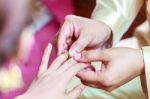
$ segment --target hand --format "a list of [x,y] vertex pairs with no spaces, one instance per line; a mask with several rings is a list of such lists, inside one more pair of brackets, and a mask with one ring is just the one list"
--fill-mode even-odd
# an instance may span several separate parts
[[77,57],[83,62],[98,61],[102,61],[102,65],[100,70],[95,71],[89,68],[79,72],[78,75],[78,76],[84,84],[89,86],[98,88],[110,91],[124,84],[143,73],[144,69],[144,65],[142,51],[138,49],[126,48],[110,48],[112,49],[107,49],[102,51],[100,50],[86,51],[81,54],[81,57]]
[[71,15],[67,15],[69,16],[66,16],[64,24],[63,24],[58,33],[59,33],[58,40],[58,55],[66,51],[64,50],[69,50],[70,57],[76,55],[84,50],[86,49],[84,48],[93,48],[91,49],[97,48],[101,48],[104,44],[110,37],[111,35],[111,31],[109,27],[105,24],[101,22],[86,18]]
[[56,58],[50,66],[48,69],[48,63],[49,57],[51,50],[51,45],[49,45],[46,49],[45,53],[44,53],[43,57],[37,78],[34,80],[30,87],[25,94],[16,98],[17,99],[50,99],[48,98],[55,99],[76,99],[80,94],[83,90],[84,89],[84,85],[80,85],[75,88],[71,91],[70,92],[66,92],[66,89],[67,85],[69,82],[77,73],[78,72],[86,67],[86,64],[81,63],[77,63],[75,60],[71,59],[67,60],[68,59],[68,55],[67,54],[63,54]]

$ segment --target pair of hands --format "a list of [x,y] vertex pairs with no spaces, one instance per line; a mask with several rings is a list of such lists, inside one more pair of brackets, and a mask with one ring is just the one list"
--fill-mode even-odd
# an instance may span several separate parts
[[144,67],[142,51],[140,49],[124,48],[117,48],[103,49],[103,48],[111,37],[111,29],[105,24],[101,22],[81,17],[70,15],[65,18],[65,22],[64,23],[59,31],[58,40],[58,54],[65,53],[63,52],[69,51],[69,55],[79,62],[88,63],[92,62],[93,61],[100,61],[102,62],[102,66],[98,71],[94,71],[93,67],[90,67],[81,71],[78,73],[78,77],[81,79],[82,83],[89,86],[98,88],[110,91],[124,84],[143,73]]
[[[49,45],[44,54],[37,78],[33,82],[27,92],[23,95],[16,98],[17,99],[30,99],[28,98],[37,99],[41,99],[41,98],[45,99],[49,98],[58,99],[76,99],[80,94],[83,90],[85,85],[110,91],[114,89],[131,80],[137,76],[143,73],[143,58],[142,51],[137,49],[125,48],[116,48],[106,49],[102,50],[103,45],[110,39],[111,31],[108,26],[103,23],[96,21],[80,17],[74,16],[67,16],[66,19],[59,32],[58,41],[58,53],[59,55],[50,66],[50,69],[48,66],[48,60],[51,50],[51,45]],[[76,74],[81,80],[84,85],[78,86],[71,91],[66,93],[66,87],[69,82]],[[93,61],[102,61],[102,66],[100,70],[96,71],[88,64]],[[69,50],[69,55],[74,58],[68,59],[68,54],[61,54],[67,52],[65,51]]]

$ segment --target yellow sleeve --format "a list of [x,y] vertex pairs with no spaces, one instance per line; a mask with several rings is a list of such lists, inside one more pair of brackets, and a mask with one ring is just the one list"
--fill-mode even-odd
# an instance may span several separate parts
[[150,46],[146,47],[141,48],[143,49],[144,61],[145,65],[145,69],[146,83],[145,81],[146,84],[148,96],[149,98],[148,99],[150,98]]
[[97,0],[96,2],[96,6],[93,12],[92,17],[93,19],[98,20],[106,24],[112,29],[113,35],[113,44],[115,44],[120,40],[123,35],[127,30],[137,15],[140,9],[144,2],[144,0]]

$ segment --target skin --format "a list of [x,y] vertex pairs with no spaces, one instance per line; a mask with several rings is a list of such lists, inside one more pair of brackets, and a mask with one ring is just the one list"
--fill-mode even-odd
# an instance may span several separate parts
[[107,91],[111,91],[116,88],[117,88],[133,79],[134,78],[144,73],[144,68],[143,55],[141,49],[134,49],[130,48],[118,47],[119,48],[114,48],[102,50],[98,50],[84,51],[78,59],[81,62],[102,61],[102,66],[99,70],[95,71],[91,69],[86,69],[78,73],[78,76],[81,80],[83,84],[93,87],[103,89]]
[[[65,54],[67,53],[61,55],[54,60],[50,66],[48,66],[49,55],[50,55],[52,47],[51,44],[49,44],[44,53],[39,71],[37,77],[33,82],[30,87],[27,91],[27,92],[22,95],[17,97],[16,99],[46,99],[50,98],[55,99],[77,99],[78,97],[84,89],[85,88],[83,84],[79,85],[70,91],[68,92],[66,92],[66,88],[70,80],[80,71],[86,67],[87,67],[87,64],[79,63],[72,59],[68,59],[68,54]],[[42,95],[41,93],[42,91]]]
[[99,69],[101,70],[95,71],[95,70],[93,66],[91,66],[78,73],[78,76],[85,85],[110,91],[126,83],[136,77],[142,74],[144,69],[143,55],[141,50],[139,49],[125,48],[122,47],[118,48],[104,49],[103,51],[102,47],[107,45],[107,41],[111,38],[111,29],[105,24],[99,21],[94,20],[81,17],[69,15],[65,18],[65,22],[64,23],[60,29],[58,37],[58,54],[60,54],[66,51],[69,51],[70,56],[72,57],[79,62],[87,63],[91,63],[93,61],[101,61],[102,63],[102,68]]
[[99,21],[97,21],[90,19],[77,16],[71,15],[67,15],[65,19],[64,24],[63,24],[58,32],[58,45],[57,43],[58,51],[58,55],[59,55],[67,50],[69,50],[69,55],[73,57],[76,57],[74,56],[79,54],[77,53],[81,53],[84,50],[89,49],[93,49],[102,48],[104,44],[108,41],[111,36],[111,29],[105,24]]

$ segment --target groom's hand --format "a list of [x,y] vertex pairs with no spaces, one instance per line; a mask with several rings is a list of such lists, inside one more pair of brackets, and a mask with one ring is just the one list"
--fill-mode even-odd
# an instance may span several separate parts
[[77,55],[87,48],[88,49],[90,49],[101,48],[104,44],[111,36],[111,29],[105,24],[101,22],[94,20],[77,16],[71,15],[67,15],[69,16],[66,16],[64,23],[61,27],[58,33],[58,54],[60,54],[66,51],[66,50],[70,50],[69,51],[70,56],[75,57],[75,55]]
[[86,51],[82,53],[80,57],[78,57],[79,60],[83,62],[98,61],[102,61],[102,65],[100,69],[96,71],[95,71],[92,69],[86,69],[78,73],[78,76],[84,84],[89,86],[98,88],[110,91],[124,84],[143,73],[144,67],[143,57],[142,52],[140,49],[122,48],[110,48],[112,49],[107,49],[102,51],[100,50]]

